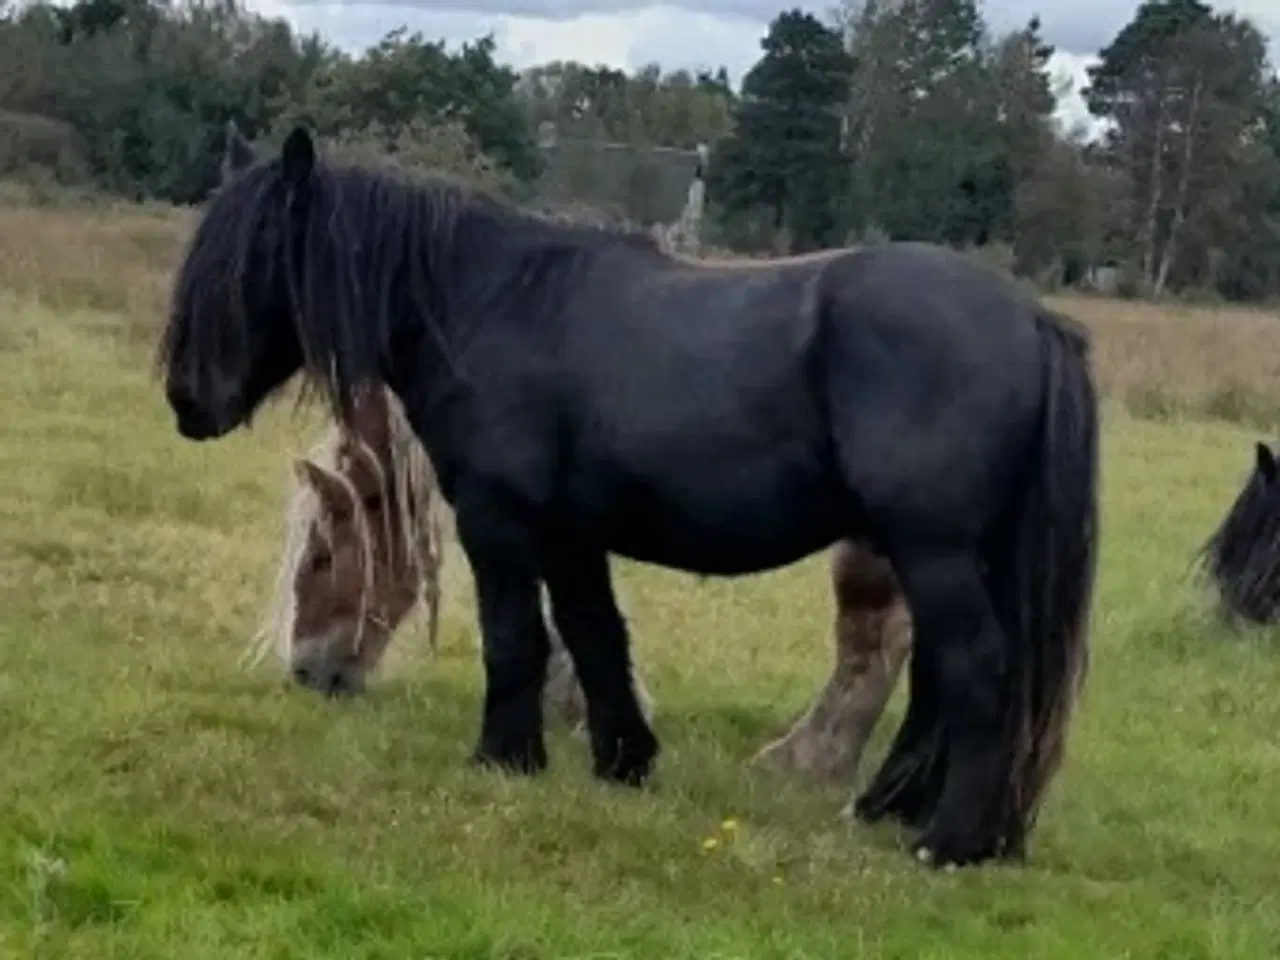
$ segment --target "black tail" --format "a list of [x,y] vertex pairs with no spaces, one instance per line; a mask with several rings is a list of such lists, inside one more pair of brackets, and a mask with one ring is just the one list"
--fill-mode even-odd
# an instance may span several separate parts
[[993,581],[993,597],[1009,638],[1006,736],[1011,750],[1010,805],[1005,833],[1007,854],[1020,854],[1033,827],[1046,788],[1062,761],[1067,731],[1089,665],[1088,632],[1096,563],[1098,472],[1098,400],[1092,375],[1087,332],[1068,318],[1045,311],[1036,319],[1043,345],[1043,400],[1040,435],[1024,494],[1013,519],[1013,550],[1002,550]]

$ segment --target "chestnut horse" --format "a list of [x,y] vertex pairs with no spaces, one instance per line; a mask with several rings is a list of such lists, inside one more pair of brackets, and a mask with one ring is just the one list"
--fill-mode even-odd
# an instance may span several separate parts
[[[436,643],[448,514],[436,490],[434,473],[394,394],[382,387],[361,392],[352,431],[334,425],[308,457],[297,460],[275,597],[257,646],[260,657],[274,644],[297,683],[328,695],[363,691],[369,674],[381,659],[394,632],[417,611],[425,612],[431,644]],[[757,760],[819,778],[852,779],[866,742],[884,708],[910,646],[910,618],[886,561],[846,540],[834,546],[830,567],[835,608],[835,665],[829,681],[789,733],[760,751]],[[552,653],[543,694],[547,708],[583,733],[586,707],[567,651],[551,625]],[[634,680],[647,714],[652,701],[640,676]]]

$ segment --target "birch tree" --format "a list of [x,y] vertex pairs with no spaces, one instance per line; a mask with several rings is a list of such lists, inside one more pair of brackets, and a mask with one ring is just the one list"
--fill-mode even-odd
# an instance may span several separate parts
[[1107,143],[1113,162],[1126,171],[1134,189],[1129,205],[1128,233],[1132,239],[1132,256],[1148,291],[1157,296],[1164,292],[1187,251],[1185,240],[1192,226],[1220,201],[1238,163],[1242,146],[1261,109],[1267,65],[1264,39],[1254,25],[1231,14],[1218,14],[1199,0],[1150,0],[1140,7],[1132,20],[1100,54],[1100,63],[1092,68],[1085,98],[1091,113],[1112,123]]

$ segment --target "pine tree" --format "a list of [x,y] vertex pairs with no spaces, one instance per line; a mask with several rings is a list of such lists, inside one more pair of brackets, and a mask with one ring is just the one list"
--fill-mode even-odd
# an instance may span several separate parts
[[764,55],[743,80],[741,95],[734,107],[734,136],[719,149],[708,190],[723,209],[736,212],[762,207],[770,211],[775,229],[789,228],[793,249],[804,250],[839,241],[835,199],[841,196],[846,165],[841,150],[841,116],[853,66],[838,32],[798,9],[782,13],[773,21],[762,43]]

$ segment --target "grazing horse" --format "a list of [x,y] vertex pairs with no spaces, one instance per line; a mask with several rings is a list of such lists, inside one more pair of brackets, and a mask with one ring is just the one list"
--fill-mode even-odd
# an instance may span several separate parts
[[1277,481],[1278,470],[1274,454],[1266,444],[1256,443],[1254,467],[1222,522],[1201,549],[1198,562],[1217,589],[1223,609],[1228,615],[1256,625],[1268,625],[1280,619],[1280,485]]
[[307,456],[293,461],[295,480],[286,508],[284,541],[272,601],[255,642],[254,661],[260,661],[274,646],[295,681],[329,696],[362,692],[367,676],[382,657],[393,633],[421,604],[427,615],[430,640],[434,648],[438,632],[445,511],[430,462],[417,440],[390,411],[395,399],[382,389],[366,389],[356,397],[352,429],[331,428]]
[[[430,465],[393,392],[381,386],[356,395],[353,430],[335,424],[306,458],[295,461],[295,481],[286,515],[286,533],[274,596],[255,651],[259,660],[274,646],[297,683],[328,695],[361,693],[394,633],[420,605],[426,609],[433,646],[437,631],[446,518]],[[757,762],[823,779],[853,779],[862,751],[885,707],[910,645],[909,617],[886,563],[847,540],[833,550],[830,569],[835,607],[835,669],[817,698],[788,734],[759,752]],[[566,649],[553,626],[548,631],[552,648],[543,704],[581,732],[585,732],[585,701]],[[652,702],[638,674],[634,681],[648,720]]]
[[690,262],[600,229],[548,222],[453,184],[321,161],[309,132],[297,127],[275,157],[246,169],[207,204],[178,270],[158,355],[178,434],[196,442],[221,437],[247,423],[264,400],[301,370],[346,425],[362,382],[384,382],[397,394],[434,467],[475,580],[487,686],[475,761],[525,773],[546,767],[541,699],[550,644],[541,608],[541,586],[584,690],[595,774],[628,785],[645,782],[660,747],[634,692],[627,630],[611,589],[610,553],[704,575],[729,576],[777,568],[845,539],[867,543],[890,564],[911,610],[914,640],[908,710],[885,762],[856,811],[869,821],[893,813],[922,828],[914,854],[933,865],[960,865],[1022,853],[1063,746],[1086,667],[1096,556],[1098,413],[1086,331],[961,254],[929,244],[899,243],[776,260],[748,268]]
[[[392,635],[421,605],[425,608],[432,647],[437,640],[447,515],[428,458],[410,427],[394,394],[382,387],[362,390],[355,399],[353,428],[334,425],[306,457],[294,461],[295,480],[286,510],[284,543],[273,597],[264,623],[255,640],[253,660],[259,661],[274,647],[297,683],[330,696],[359,694],[386,650]],[[569,717],[582,710],[571,683],[551,677],[547,689],[558,694],[556,706]],[[567,665],[567,653],[553,634],[553,644]],[[646,699],[642,683],[637,692]]]

